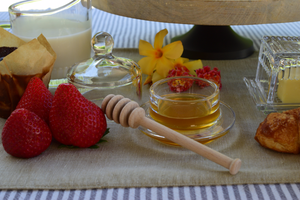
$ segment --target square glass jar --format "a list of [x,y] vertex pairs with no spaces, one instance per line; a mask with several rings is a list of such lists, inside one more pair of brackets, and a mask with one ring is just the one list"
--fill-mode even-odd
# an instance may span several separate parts
[[278,36],[264,36],[262,39],[260,49],[256,74],[256,78],[249,78],[245,77],[244,80],[257,108],[267,114],[271,112],[279,112],[295,108],[300,107],[300,37]]

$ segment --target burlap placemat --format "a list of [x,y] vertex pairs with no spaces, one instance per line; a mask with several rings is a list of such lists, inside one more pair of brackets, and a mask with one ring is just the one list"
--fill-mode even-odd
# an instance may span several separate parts
[[[18,159],[7,154],[0,144],[0,189],[77,189],[119,187],[145,187],[207,185],[267,183],[294,183],[299,181],[300,156],[278,153],[261,147],[254,139],[255,132],[259,124],[266,116],[256,109],[242,79],[245,76],[255,76],[258,54],[256,53],[250,57],[240,60],[218,61],[203,61],[204,65],[208,65],[212,67],[217,67],[221,70],[223,87],[221,91],[221,99],[232,107],[236,114],[236,121],[234,126],[227,135],[207,145],[208,146],[232,158],[241,158],[242,166],[239,173],[234,176],[230,175],[228,170],[188,150],[178,147],[169,146],[159,143],[148,137],[136,129],[125,128],[113,123],[109,123],[110,132],[105,138],[107,142],[101,144],[100,149],[66,149],[58,148],[58,144],[54,142],[44,153],[37,157],[30,159]],[[116,50],[115,55],[127,57],[138,61],[140,57],[137,50]],[[142,102],[147,101],[147,87],[145,87]],[[2,130],[4,120],[0,119],[0,130]]]

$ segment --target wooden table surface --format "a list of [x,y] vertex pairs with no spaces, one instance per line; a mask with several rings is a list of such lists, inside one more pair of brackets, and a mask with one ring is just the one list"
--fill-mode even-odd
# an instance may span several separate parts
[[246,25],[255,24],[278,23],[299,21],[300,19],[299,11],[300,7],[300,0],[146,0],[148,1],[140,0],[93,0],[92,5],[99,9],[110,13],[133,18],[154,21],[176,23],[202,25]]

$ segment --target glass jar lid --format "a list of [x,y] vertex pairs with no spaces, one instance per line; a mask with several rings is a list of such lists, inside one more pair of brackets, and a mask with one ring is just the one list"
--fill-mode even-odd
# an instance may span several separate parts
[[93,57],[83,62],[77,63],[70,68],[67,74],[68,82],[74,85],[79,88],[94,89],[112,89],[132,84],[136,87],[137,94],[140,95],[142,86],[142,75],[141,70],[138,64],[132,60],[127,58],[117,57],[112,54],[114,43],[112,36],[108,33],[104,32],[100,32],[95,34],[91,41],[94,53]]

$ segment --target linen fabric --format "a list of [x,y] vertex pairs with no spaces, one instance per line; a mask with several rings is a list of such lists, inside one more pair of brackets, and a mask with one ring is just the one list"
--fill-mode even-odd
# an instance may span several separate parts
[[[257,52],[251,56],[243,60],[215,61],[203,60],[203,64],[220,68],[222,79],[221,100],[230,105],[236,114],[236,122],[228,134],[206,145],[232,158],[241,158],[242,166],[238,174],[232,176],[227,169],[195,153],[181,147],[175,147],[162,144],[148,137],[137,129],[127,128],[113,122],[108,122],[109,134],[104,137],[107,142],[101,143],[99,149],[75,149],[59,148],[59,144],[54,141],[48,149],[37,157],[29,159],[21,159],[12,157],[5,152],[2,145],[0,145],[0,189],[76,189],[146,187],[188,186],[199,185],[263,184],[272,183],[295,183],[300,181],[298,174],[300,163],[300,155],[293,155],[276,152],[262,147],[253,139],[259,123],[263,121],[266,115],[257,110],[243,81],[244,76],[248,77],[255,76],[258,55]],[[137,61],[141,58],[137,49],[115,49],[114,55],[130,58]],[[129,92],[127,97],[138,100],[139,105],[149,100],[149,86],[143,86],[143,99],[137,99],[134,92]],[[0,119],[0,131],[6,120]]]

